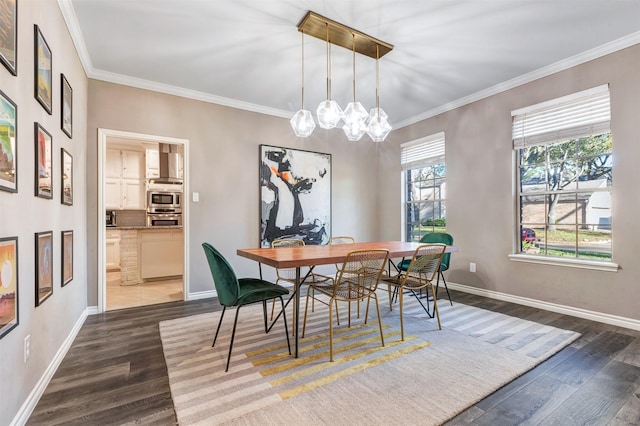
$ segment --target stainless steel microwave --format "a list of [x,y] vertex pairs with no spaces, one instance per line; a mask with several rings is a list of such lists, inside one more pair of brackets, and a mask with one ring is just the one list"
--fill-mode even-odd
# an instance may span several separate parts
[[182,192],[168,191],[147,191],[147,207],[148,211],[159,208],[162,209],[168,208],[173,209],[181,209],[182,205]]

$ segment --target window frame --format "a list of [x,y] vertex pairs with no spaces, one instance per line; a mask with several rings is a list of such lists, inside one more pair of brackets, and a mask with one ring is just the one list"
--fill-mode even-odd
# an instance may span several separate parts
[[[408,241],[409,235],[408,229],[409,225],[408,216],[408,175],[411,171],[427,167],[435,167],[441,164],[444,169],[444,177],[434,176],[433,180],[434,184],[438,179],[443,179],[446,186],[446,176],[445,137],[444,132],[439,132],[416,140],[405,143],[401,145],[401,183],[402,187],[401,196],[401,236],[403,241]],[[442,190],[439,197],[428,202],[434,203],[438,202],[444,204],[445,218],[446,221],[446,187],[445,188],[445,195],[442,199]],[[407,156],[407,151],[411,151]]]
[[[579,223],[574,224],[576,234],[575,257],[564,257],[545,254],[534,254],[523,252],[522,241],[522,230],[527,224],[522,222],[522,199],[527,193],[522,191],[522,163],[521,154],[522,150],[535,146],[542,146],[546,149],[556,144],[570,142],[584,137],[593,136],[605,133],[611,133],[609,108],[610,102],[608,84],[520,109],[512,112],[512,130],[513,136],[512,159],[513,167],[514,225],[513,244],[512,253],[507,257],[514,261],[608,271],[616,271],[620,268],[613,260],[613,246],[611,246],[611,259],[603,261],[583,258],[579,258]],[[555,108],[562,112],[563,105],[584,102],[589,102],[589,97],[600,98],[597,105],[598,117],[586,125],[553,129],[551,125],[551,131],[544,133],[533,131],[527,134],[523,129],[527,127],[527,114],[532,114],[537,120],[541,116],[549,118],[549,110],[553,113]],[[551,163],[549,157],[545,155],[544,161],[540,163],[545,169],[545,182],[543,190],[531,192],[532,196],[548,197],[552,193],[560,192],[548,188],[548,168]],[[575,188],[566,193],[577,197],[587,189],[580,189],[578,180]],[[592,191],[608,193],[611,198],[613,194],[613,187],[609,185],[608,189]],[[548,227],[548,219],[545,208],[544,219],[544,225]],[[584,157],[576,151],[573,161]],[[606,107],[602,107],[602,98],[606,95]],[[613,148],[608,153],[613,154]]]

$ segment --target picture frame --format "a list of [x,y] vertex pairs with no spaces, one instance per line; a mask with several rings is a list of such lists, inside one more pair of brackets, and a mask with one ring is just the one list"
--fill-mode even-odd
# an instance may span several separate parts
[[18,24],[17,11],[17,0],[0,0],[0,9],[3,13],[0,16],[0,26],[6,31],[0,31],[0,61],[12,75],[17,76],[17,39],[18,33],[17,28]]
[[283,238],[301,238],[307,245],[319,245],[328,244],[331,234],[331,154],[260,144],[259,174],[260,186],[260,247],[269,247],[274,239]]
[[61,128],[66,135],[70,138],[72,138],[72,130],[73,108],[73,91],[71,86],[66,78],[64,74],[61,74]]
[[47,199],[52,199],[53,190],[52,173],[52,137],[38,122],[34,123],[35,143],[35,196]]
[[19,325],[19,303],[18,256],[18,236],[10,237],[0,238],[0,339]]
[[17,140],[17,106],[5,93],[0,90],[0,190],[14,193],[18,192],[18,176],[17,172],[18,168],[18,158],[17,153],[18,147]]
[[52,76],[52,53],[48,45],[37,24],[34,24],[34,93],[35,97],[49,115],[52,115],[52,93],[53,89]]
[[61,286],[63,287],[73,280],[73,230],[67,230],[65,231],[61,231],[61,242],[62,248],[61,253]]
[[43,232],[35,233],[35,306],[38,307],[53,294],[53,231]]
[[65,149],[61,147],[61,204],[70,206],[73,205],[73,158],[71,154]]

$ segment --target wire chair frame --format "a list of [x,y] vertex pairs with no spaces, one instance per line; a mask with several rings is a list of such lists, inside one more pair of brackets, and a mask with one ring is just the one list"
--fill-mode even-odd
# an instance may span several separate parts
[[[447,246],[443,244],[424,244],[416,248],[408,268],[406,272],[401,272],[398,276],[386,280],[390,287],[394,285],[394,295],[397,291],[400,307],[401,340],[404,340],[403,303],[404,290],[408,290],[417,299],[430,318],[436,316],[439,329],[442,330],[437,304],[437,298],[435,297],[433,281],[437,278],[439,268]],[[434,312],[432,315],[427,306],[426,308],[415,291],[423,289],[431,290],[433,296],[434,308]],[[389,297],[390,310],[392,309],[393,297]]]
[[[373,298],[376,305],[381,342],[384,347],[384,341],[378,299],[376,291],[389,257],[389,251],[385,249],[355,250],[348,253],[333,285],[316,287],[315,290],[329,296],[329,319],[330,361],[333,361],[333,325],[332,316],[333,304],[339,302],[347,302],[350,307],[350,302],[367,300],[367,307],[364,319],[365,325],[368,320],[369,301]],[[304,338],[310,293],[307,293],[302,337]],[[314,288],[313,283],[310,288]],[[350,325],[350,316],[348,326]]]

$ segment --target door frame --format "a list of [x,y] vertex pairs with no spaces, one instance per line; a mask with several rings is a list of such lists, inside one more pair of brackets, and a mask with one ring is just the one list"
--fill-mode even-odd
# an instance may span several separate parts
[[105,198],[105,179],[106,157],[107,139],[112,137],[140,142],[167,143],[183,145],[183,214],[183,300],[188,300],[189,290],[189,201],[188,197],[189,191],[189,140],[108,129],[98,128],[98,231],[98,313],[106,312],[106,230],[105,223],[106,219]]

